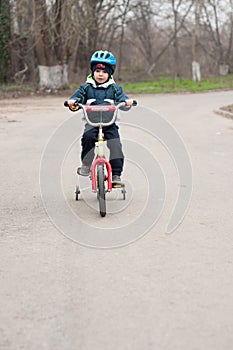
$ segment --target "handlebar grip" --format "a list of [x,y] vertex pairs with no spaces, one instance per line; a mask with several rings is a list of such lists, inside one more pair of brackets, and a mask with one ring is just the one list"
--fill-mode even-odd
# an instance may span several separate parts
[[71,106],[69,105],[68,101],[66,101],[64,102],[64,106],[69,108],[70,111],[74,112],[79,110],[80,106],[78,102],[78,100],[76,100],[74,104]]
[[[81,99],[79,98],[74,102],[74,106],[76,107],[80,105],[79,104],[81,101]],[[65,101],[64,104],[65,107],[69,107],[68,101]]]
[[137,101],[135,100],[133,100],[133,105],[132,103],[133,106],[137,106]]

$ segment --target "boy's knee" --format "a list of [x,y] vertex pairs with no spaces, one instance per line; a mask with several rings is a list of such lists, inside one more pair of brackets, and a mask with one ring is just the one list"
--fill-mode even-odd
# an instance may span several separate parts
[[87,132],[85,132],[82,137],[82,143],[88,142],[95,143],[96,141],[96,136],[93,132],[89,131]]
[[123,159],[124,157],[122,149],[122,145],[119,138],[115,139],[108,140],[108,142],[107,144],[110,151],[110,158],[113,159]]

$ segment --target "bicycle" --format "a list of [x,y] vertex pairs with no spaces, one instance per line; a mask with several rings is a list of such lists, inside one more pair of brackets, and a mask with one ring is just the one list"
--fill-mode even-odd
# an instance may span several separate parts
[[[92,191],[97,194],[97,198],[99,202],[99,208],[100,216],[102,217],[106,216],[106,193],[111,192],[113,188],[120,188],[123,196],[123,200],[127,199],[126,198],[126,193],[125,184],[121,182],[113,185],[112,180],[112,170],[111,165],[106,157],[104,153],[104,141],[103,128],[112,124],[116,121],[119,108],[127,106],[125,102],[122,102],[117,105],[84,105],[76,101],[74,105],[70,108],[67,101],[65,101],[64,105],[74,111],[82,109],[83,115],[86,121],[90,126],[99,128],[98,133],[98,139],[96,143],[97,153],[96,151],[96,156],[92,163],[90,170],[90,178],[92,185]],[[79,201],[79,196],[81,192],[78,184],[75,192],[75,199]],[[133,100],[133,106],[137,106],[137,101]]]

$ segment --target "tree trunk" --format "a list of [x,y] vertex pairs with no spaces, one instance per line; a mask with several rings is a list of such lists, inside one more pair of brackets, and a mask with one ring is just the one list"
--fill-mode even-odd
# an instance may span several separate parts
[[118,73],[118,79],[121,80],[121,72],[122,62],[123,44],[125,31],[125,27],[126,17],[129,5],[130,0],[126,0],[125,7],[122,14],[121,15],[121,31],[120,35],[119,50],[119,56]]
[[195,0],[195,22],[193,31],[192,36],[192,59],[193,57],[192,66],[192,77],[193,81],[197,81],[200,82],[201,80],[201,72],[199,60],[199,41],[198,43],[199,37],[200,17],[201,12],[203,3],[203,0]]
[[64,88],[68,86],[68,69],[67,64],[64,64],[62,55],[64,51],[62,40],[62,36],[60,32],[61,14],[61,10],[62,2],[60,1],[56,2],[56,33],[61,35],[55,35],[55,44],[54,44],[51,36],[51,32],[49,36],[47,13],[47,9],[45,0],[35,0],[35,29],[36,53],[38,65],[39,75],[39,89],[59,89]]
[[41,89],[59,89],[64,88],[68,86],[68,68],[67,64],[63,64],[65,65],[47,66],[38,65],[39,73],[39,85]]
[[192,77],[193,81],[195,81],[200,82],[201,80],[201,73],[200,66],[199,62],[193,61],[192,64]]
[[225,64],[220,64],[219,67],[219,74],[222,76],[227,76],[229,72],[229,65]]
[[175,2],[176,1],[172,0],[172,8],[174,19],[174,34],[173,47],[174,51],[173,58],[173,83],[175,87],[175,84],[176,78],[181,76],[180,72],[179,55],[178,33],[178,10],[175,6]]
[[3,83],[7,82],[8,70],[9,63],[10,59],[10,37],[11,33],[10,26],[10,1],[8,0],[0,0],[0,83],[5,82]]

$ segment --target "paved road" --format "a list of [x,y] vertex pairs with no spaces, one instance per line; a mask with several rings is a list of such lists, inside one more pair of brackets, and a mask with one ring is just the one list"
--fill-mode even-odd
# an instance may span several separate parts
[[[0,101],[1,204],[0,321],[0,350],[77,350],[139,350],[143,349],[164,350],[231,350],[233,343],[233,248],[232,242],[233,224],[233,175],[233,121],[214,114],[213,109],[232,103],[232,91],[197,94],[138,96],[140,106],[134,116],[145,118],[151,113],[161,116],[182,139],[191,159],[193,175],[192,181],[193,191],[189,209],[182,223],[170,234],[164,233],[175,204],[180,183],[174,161],[162,142],[141,128],[134,129],[131,125],[121,125],[122,138],[141,146],[141,139],[149,158],[152,153],[156,157],[157,175],[162,168],[163,177],[154,180],[156,189],[166,183],[166,197],[161,193],[160,201],[164,200],[162,211],[158,213],[157,221],[147,230],[140,216],[147,202],[160,206],[158,199],[151,199],[147,184],[152,168],[144,172],[135,160],[126,159],[125,180],[128,184],[129,198],[122,211],[122,201],[115,195],[109,197],[109,206],[111,212],[103,223],[94,207],[94,195],[84,191],[82,200],[78,203],[73,200],[74,175],[73,170],[78,160],[78,142],[72,144],[63,162],[62,185],[65,201],[77,217],[81,218],[79,230],[90,224],[98,231],[110,232],[114,228],[121,228],[127,234],[134,219],[138,219],[137,225],[129,239],[137,238],[138,232],[147,231],[140,239],[121,247],[109,249],[96,249],[82,245],[82,237],[69,237],[69,231],[61,233],[53,219],[46,214],[41,197],[39,181],[40,166],[42,155],[51,155],[44,146],[56,136],[55,129],[70,118],[70,113],[62,107],[63,97],[43,98],[38,97],[18,99],[14,101]],[[63,216],[58,205],[58,218]],[[48,173],[48,182],[54,185]],[[149,112],[143,106],[150,106]],[[98,238],[92,246],[98,245]],[[51,165],[55,159],[51,156]]]

